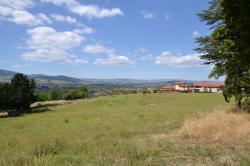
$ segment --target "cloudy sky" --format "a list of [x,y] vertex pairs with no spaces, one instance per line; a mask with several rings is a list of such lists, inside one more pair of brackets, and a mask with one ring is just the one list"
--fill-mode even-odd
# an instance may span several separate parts
[[205,24],[200,22],[196,14],[207,7],[208,0],[106,0],[15,0],[0,0],[0,68],[31,74],[38,73],[53,75],[64,75],[85,78],[128,78],[151,79],[184,79],[207,80],[207,76],[212,66],[205,66],[197,53],[193,50],[197,45],[194,41],[195,37],[208,34],[209,30]]

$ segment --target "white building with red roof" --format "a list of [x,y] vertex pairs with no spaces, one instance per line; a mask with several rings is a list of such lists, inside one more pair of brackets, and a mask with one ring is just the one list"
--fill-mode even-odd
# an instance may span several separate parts
[[175,84],[169,84],[164,86],[160,88],[160,92],[199,92],[222,93],[224,88],[224,82],[207,82],[203,81],[201,82],[194,82],[192,85],[185,82],[175,82]]
[[224,87],[224,82],[194,82],[193,85],[194,91],[197,92],[205,92],[220,93],[223,91]]

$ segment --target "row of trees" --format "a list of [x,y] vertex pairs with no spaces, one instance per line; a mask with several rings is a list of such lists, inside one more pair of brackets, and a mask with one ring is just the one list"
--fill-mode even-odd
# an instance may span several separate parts
[[201,20],[207,22],[205,23],[211,27],[212,33],[207,36],[197,38],[197,42],[199,43],[199,48],[195,49],[202,54],[201,58],[205,59],[207,64],[213,64],[214,66],[212,71],[209,76],[217,78],[221,77],[225,77],[225,88],[224,92],[225,100],[229,102],[230,98],[234,96],[236,100],[238,110],[241,110],[242,104],[249,104],[250,84],[250,11],[250,5],[249,0],[212,0],[210,4],[208,9],[200,13],[199,16]]
[[86,98],[88,95],[88,90],[85,86],[81,86],[75,89],[53,89],[46,92],[37,92],[35,93],[37,97],[37,101],[41,101],[58,100],[73,100]]

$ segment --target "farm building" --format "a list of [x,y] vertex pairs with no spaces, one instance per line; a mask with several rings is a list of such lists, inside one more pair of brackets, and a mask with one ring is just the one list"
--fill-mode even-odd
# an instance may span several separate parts
[[193,84],[189,84],[185,82],[177,82],[173,85],[166,85],[160,88],[160,92],[206,92],[217,93],[221,93],[223,90],[224,86],[224,82],[194,82]]
[[193,85],[194,91],[197,92],[205,92],[220,93],[223,91],[224,87],[224,82],[194,82]]
[[183,82],[176,82],[175,85],[175,90],[177,91],[181,91],[192,92],[192,85],[187,84],[189,83]]
[[175,92],[176,90],[174,85],[166,85],[160,88],[160,92]]

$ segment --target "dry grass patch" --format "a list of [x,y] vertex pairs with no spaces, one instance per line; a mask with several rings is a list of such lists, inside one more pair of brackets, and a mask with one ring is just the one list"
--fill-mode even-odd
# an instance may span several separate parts
[[180,130],[179,130],[173,134],[172,132],[170,138],[185,140],[189,142],[208,143],[228,144],[241,145],[250,145],[250,114],[244,113],[234,113],[231,111],[215,111],[206,115],[202,115],[198,117],[194,117],[186,120]]
[[68,104],[72,103],[74,101],[68,100],[56,100],[52,101],[48,101],[40,102],[36,102],[31,105],[32,108],[42,106],[56,106]]

